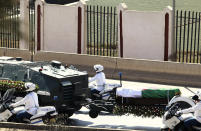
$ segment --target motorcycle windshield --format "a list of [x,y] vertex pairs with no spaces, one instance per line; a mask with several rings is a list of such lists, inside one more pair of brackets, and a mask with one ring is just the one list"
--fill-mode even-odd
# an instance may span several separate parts
[[8,89],[3,96],[2,101],[3,99],[3,102],[11,98],[13,95],[15,91],[15,89]]

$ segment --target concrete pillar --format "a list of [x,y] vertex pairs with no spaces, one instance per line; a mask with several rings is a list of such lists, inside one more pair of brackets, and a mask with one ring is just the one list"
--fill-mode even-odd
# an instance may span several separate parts
[[[87,27],[86,23],[87,25],[87,20],[85,16],[85,14],[86,2],[84,0],[80,0],[77,5],[78,13],[78,17],[81,17],[79,18],[78,18],[78,22],[82,22],[80,23],[78,23],[78,46],[80,43],[80,46],[82,46],[77,48],[82,48],[80,49],[81,53],[82,54],[87,53],[87,39],[86,34],[87,36],[86,32],[87,34]],[[79,10],[80,12],[82,14],[79,14]],[[80,15],[82,16],[79,16]],[[79,29],[80,28],[82,29]]]
[[20,3],[20,33],[21,31],[20,43],[19,48],[22,49],[28,49],[29,47],[29,0],[21,0]]
[[43,0],[36,0],[35,5],[35,52],[39,51],[44,49],[44,9],[45,1]]
[[118,24],[119,22],[118,29],[119,27],[118,31],[119,29],[118,33],[118,37],[119,35],[118,40],[118,48],[119,46],[118,50],[119,49],[118,53],[119,51],[119,56],[122,57],[123,57],[123,12],[127,10],[127,5],[124,3],[120,3],[117,9],[118,15]]

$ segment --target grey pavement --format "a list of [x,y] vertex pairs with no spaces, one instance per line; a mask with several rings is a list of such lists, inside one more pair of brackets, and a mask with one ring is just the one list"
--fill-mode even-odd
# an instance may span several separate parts
[[[97,118],[93,119],[88,116],[88,109],[84,107],[79,111],[77,112],[71,117],[74,121],[74,124],[78,126],[84,126],[102,128],[110,128],[119,129],[138,130],[144,130],[155,131],[159,131],[162,126],[163,126],[162,122],[162,118],[158,117],[153,118],[149,118],[137,117],[133,115],[125,115],[121,116],[109,114],[104,112],[100,114]],[[164,85],[147,83],[138,82],[124,81],[122,83],[123,87],[143,88],[151,87],[152,88],[178,88],[181,90],[182,94],[182,96],[190,96],[194,95],[191,91],[195,92],[200,91],[201,91],[201,89],[189,87],[189,89],[187,89],[181,86]],[[119,83],[119,81],[117,80],[107,80],[107,83]]]

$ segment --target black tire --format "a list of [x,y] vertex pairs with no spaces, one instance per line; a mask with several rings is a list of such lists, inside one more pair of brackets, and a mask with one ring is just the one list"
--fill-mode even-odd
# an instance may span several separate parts
[[17,122],[16,119],[16,115],[12,115],[12,116],[8,118],[7,122]]
[[69,111],[65,114],[69,115],[67,116],[70,117],[74,114],[74,111]]
[[96,118],[98,115],[100,113],[94,110],[90,110],[89,112],[89,116],[92,118]]

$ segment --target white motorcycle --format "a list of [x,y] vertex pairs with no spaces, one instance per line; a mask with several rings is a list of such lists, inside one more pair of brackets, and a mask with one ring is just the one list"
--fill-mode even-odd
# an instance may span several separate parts
[[[14,122],[18,122],[16,120],[16,114],[21,111],[25,110],[25,108],[24,106],[20,106],[15,108],[10,108],[9,105],[14,102],[13,100],[15,99],[14,95],[15,89],[8,89],[5,93],[3,97],[1,97],[0,114],[0,121]],[[30,120],[26,119],[23,119],[23,123],[36,124],[48,124],[54,121],[56,119],[53,119],[57,116],[58,112],[57,114],[55,107],[51,106],[46,106],[44,107],[39,107],[37,110],[37,114],[31,117]]]
[[[92,94],[94,97],[94,99],[92,99],[88,100],[88,103],[86,107],[91,111],[89,111],[89,115],[91,118],[95,118],[98,117],[99,113],[102,111],[110,113],[114,112],[113,111],[113,109],[116,103],[115,96],[116,98],[116,89],[120,87],[122,87],[122,75],[123,74],[119,73],[120,79],[120,84],[109,84],[105,85],[105,89],[99,93],[98,94],[96,93]],[[91,88],[95,87],[93,86],[93,85],[89,87]]]
[[[195,104],[192,99],[187,97],[176,96],[171,99],[171,100],[168,104],[166,108],[166,111],[163,117],[163,121],[164,127],[161,128],[161,131],[184,131],[184,127],[183,122],[187,119],[188,119],[194,115],[190,114],[186,114],[180,115],[182,114],[177,114],[177,111],[191,107],[195,105]],[[193,127],[194,130],[196,130],[200,131],[201,129],[201,127]]]

